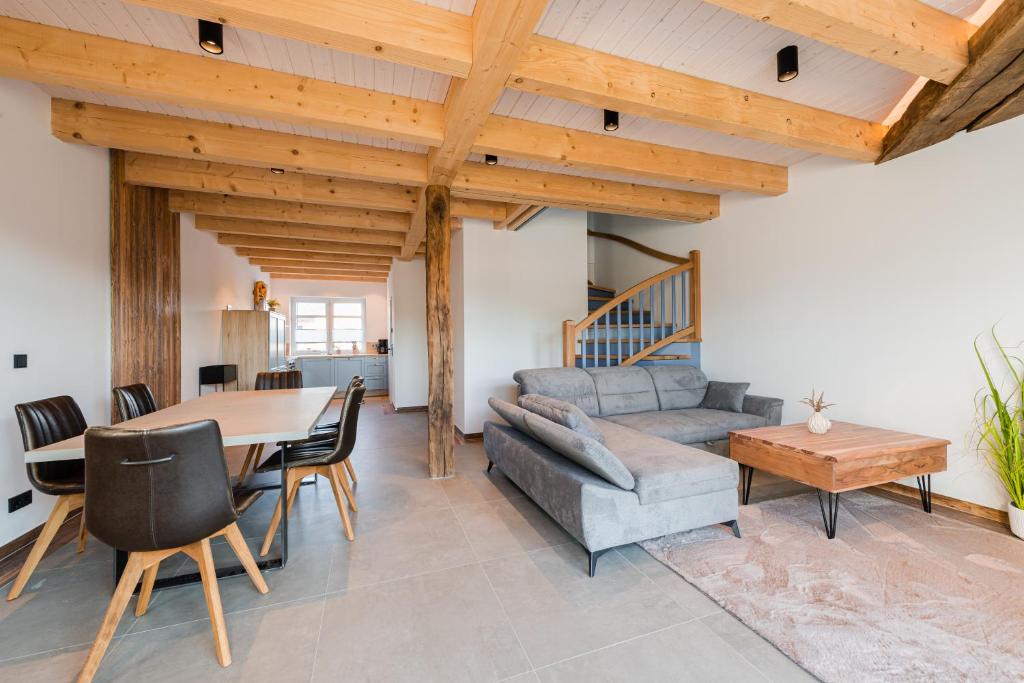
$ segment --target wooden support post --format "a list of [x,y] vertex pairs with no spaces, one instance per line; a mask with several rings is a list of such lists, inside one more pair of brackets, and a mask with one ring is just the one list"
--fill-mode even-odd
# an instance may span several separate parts
[[425,193],[426,215],[426,289],[428,361],[428,467],[430,476],[436,478],[452,476],[454,471],[454,428],[453,417],[454,383],[450,280],[451,233],[450,224],[450,190],[447,186],[429,185]]
[[574,367],[576,358],[575,337],[575,322],[572,320],[565,320],[563,323],[563,367]]
[[698,342],[702,340],[701,319],[701,292],[700,288],[701,270],[700,252],[697,250],[692,250],[689,255],[692,265],[691,273],[690,304],[693,332],[692,338]]

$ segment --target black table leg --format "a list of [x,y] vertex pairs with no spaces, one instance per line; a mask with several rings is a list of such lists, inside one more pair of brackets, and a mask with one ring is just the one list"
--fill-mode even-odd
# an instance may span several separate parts
[[926,513],[932,513],[931,474],[921,476],[916,478],[923,508]]
[[740,465],[740,476],[742,487],[742,504],[747,505],[749,501],[750,492],[752,484],[752,480],[754,472],[754,468],[746,465]]
[[824,502],[822,498],[822,490],[816,489],[826,532],[829,539],[834,539],[836,534],[837,520],[839,509],[839,493],[826,492],[828,499],[827,510]]

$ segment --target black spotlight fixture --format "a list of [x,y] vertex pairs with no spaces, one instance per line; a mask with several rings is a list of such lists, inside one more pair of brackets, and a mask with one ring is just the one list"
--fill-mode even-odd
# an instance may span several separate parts
[[604,122],[603,126],[605,131],[616,131],[619,127],[619,113],[616,111],[605,109],[604,112]]
[[219,55],[223,53],[223,25],[219,23],[200,19],[198,23],[199,46],[208,53]]
[[490,154],[485,154],[485,163],[488,165],[497,165],[498,161],[498,156]]
[[797,77],[799,72],[798,65],[798,49],[796,45],[790,45],[783,48],[777,52],[777,78],[778,82],[787,82]]
[[270,170],[272,174],[276,174],[280,175],[285,173],[284,169],[276,167],[271,167]]

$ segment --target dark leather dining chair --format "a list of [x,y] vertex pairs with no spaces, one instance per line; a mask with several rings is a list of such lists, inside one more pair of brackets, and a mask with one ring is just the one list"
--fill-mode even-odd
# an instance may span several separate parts
[[[354,511],[359,511],[341,466],[351,454],[356,442],[359,411],[365,391],[363,384],[357,384],[346,394],[341,413],[341,427],[336,438],[320,448],[307,448],[295,449],[286,444],[256,470],[260,473],[285,468],[285,486],[280,495],[287,495],[287,506],[289,512],[304,477],[314,474],[326,477],[330,482],[348,541],[354,541],[354,534],[342,494],[347,498],[348,505]],[[281,509],[280,499],[277,504],[260,552],[261,556],[267,555],[280,521]]]
[[[298,370],[258,372],[253,388],[258,391],[264,390],[295,389],[302,388],[302,373]],[[251,444],[248,449],[241,469],[238,476],[238,483],[242,484],[248,475],[250,468],[258,464],[266,444]]]
[[[49,462],[31,463],[26,465],[29,483],[42,494],[57,496],[57,500],[7,596],[8,601],[18,598],[67,516],[84,505],[84,462],[80,459]],[[28,451],[81,435],[87,427],[84,417],[77,403],[69,396],[60,396],[16,405],[15,410],[22,434],[24,449]],[[86,544],[86,529],[83,516],[79,529],[77,552],[83,552]]]
[[223,534],[260,594],[269,592],[267,586],[235,521],[258,498],[262,491],[232,491],[225,463],[220,428],[214,420],[203,421],[149,430],[137,430],[100,427],[85,431],[85,481],[90,494],[85,511],[87,528],[99,540],[130,555],[78,680],[82,683],[91,681],[139,580],[143,579],[135,613],[137,617],[145,614],[161,562],[182,551],[198,563],[219,662],[225,667],[232,661],[209,540]]
[[[306,448],[322,448],[322,441],[334,440],[340,427],[340,418],[338,422],[318,424],[308,440],[301,442],[297,442],[291,445],[296,450]],[[345,468],[353,486],[358,484],[358,479],[355,472],[350,458],[346,458],[344,461]],[[364,384],[363,377],[356,375],[351,379],[345,393],[345,397],[358,384],[360,385]]]
[[112,390],[120,423],[132,419],[157,411],[156,401],[148,385],[143,383],[139,383],[125,386],[117,387]]

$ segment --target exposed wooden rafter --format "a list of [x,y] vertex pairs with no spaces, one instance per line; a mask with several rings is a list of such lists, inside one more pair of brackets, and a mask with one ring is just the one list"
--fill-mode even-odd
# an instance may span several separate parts
[[967,41],[977,27],[964,20],[944,12],[918,0],[863,0],[839,2],[835,0],[709,0],[712,4],[859,55],[910,73],[949,84],[968,63]]
[[314,275],[306,274],[292,274],[286,273],[272,272],[268,275],[274,280],[290,279],[295,280],[319,280],[380,283],[387,283],[387,277],[380,277],[349,275],[328,275],[318,274]]
[[130,3],[250,29],[258,32],[322,45],[336,49],[463,78],[469,74],[472,57],[472,43],[469,17],[407,0],[226,0],[125,0]]
[[863,161],[873,161],[881,149],[885,126],[653,66],[540,36],[534,36],[527,51],[507,84],[510,88],[646,117],[829,155]]
[[366,244],[362,243],[329,241],[230,234],[218,234],[218,242],[226,246],[262,248],[291,251],[303,251],[342,254],[357,254],[394,257],[399,255],[399,248],[395,246]]
[[385,273],[390,271],[390,264],[356,263],[311,261],[307,259],[298,258],[286,259],[252,257],[247,260],[251,265],[272,268],[278,270],[293,268],[313,268],[324,271],[340,271],[349,272],[353,271],[376,272],[381,272]]
[[284,250],[265,247],[235,246],[236,255],[247,258],[274,259],[300,259],[304,261],[311,261],[329,263],[354,264],[365,264],[386,265],[390,267],[392,260],[391,256],[378,256],[359,254],[340,254],[311,251]]
[[314,275],[359,276],[373,278],[386,278],[389,271],[352,269],[329,269],[276,265],[271,266],[261,266],[260,270],[266,273]]
[[195,220],[195,227],[200,230],[216,233],[304,239],[399,246],[404,242],[404,236],[397,233],[356,228],[303,224],[284,222],[215,217],[199,215]]
[[1024,85],[1024,0],[1005,0],[969,41],[970,63],[949,86],[931,80],[924,86],[886,136],[878,162],[888,161],[938,143],[967,128],[978,128],[1005,118],[1012,112],[1012,100]]

